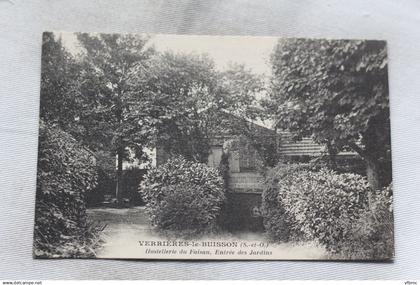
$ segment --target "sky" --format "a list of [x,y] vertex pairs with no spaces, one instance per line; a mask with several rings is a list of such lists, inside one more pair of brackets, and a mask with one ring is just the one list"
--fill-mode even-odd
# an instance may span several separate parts
[[[257,74],[270,76],[270,68],[269,59],[278,38],[274,37],[227,36],[184,35],[168,35],[158,34],[153,36],[148,44],[154,45],[157,50],[161,52],[166,51],[189,53],[207,53],[214,61],[217,69],[222,71],[227,68],[229,63],[236,63],[243,64]],[[70,52],[75,53],[79,50],[77,41],[73,33],[58,32],[57,35],[61,37],[64,45]]]
[[270,73],[270,67],[269,63],[270,55],[274,47],[277,42],[277,38],[271,37],[258,37],[236,36],[201,36],[179,35],[155,35],[150,42],[155,45],[157,51],[162,51],[171,50],[176,52],[197,53],[206,53],[215,61],[216,67],[220,70],[225,70],[230,62],[235,63],[243,64],[249,68],[255,73],[269,75]]

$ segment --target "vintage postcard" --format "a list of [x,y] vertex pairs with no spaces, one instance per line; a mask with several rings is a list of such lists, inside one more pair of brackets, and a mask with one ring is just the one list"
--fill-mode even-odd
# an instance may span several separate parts
[[42,38],[42,57],[38,160],[34,238],[34,258],[202,259],[277,260],[291,259],[390,260],[394,255],[390,129],[386,42],[374,40],[346,40],[231,36],[118,34],[45,32]]

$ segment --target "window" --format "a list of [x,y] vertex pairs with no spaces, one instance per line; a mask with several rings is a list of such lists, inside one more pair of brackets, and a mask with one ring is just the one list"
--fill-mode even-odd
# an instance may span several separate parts
[[222,147],[211,147],[210,153],[208,159],[208,166],[215,168],[218,168],[221,160],[222,152]]
[[249,144],[245,144],[240,150],[240,170],[241,172],[246,171],[252,171],[256,170],[256,165],[257,155],[256,150]]

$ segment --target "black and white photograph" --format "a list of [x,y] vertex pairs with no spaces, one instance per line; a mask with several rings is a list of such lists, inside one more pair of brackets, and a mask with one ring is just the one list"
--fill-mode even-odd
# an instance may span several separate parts
[[157,34],[117,34],[70,32],[43,32],[42,43],[38,155],[33,250],[33,258],[63,258],[245,260],[346,260],[391,261],[394,256],[393,189],[392,178],[387,46],[385,41],[370,39],[333,39]]

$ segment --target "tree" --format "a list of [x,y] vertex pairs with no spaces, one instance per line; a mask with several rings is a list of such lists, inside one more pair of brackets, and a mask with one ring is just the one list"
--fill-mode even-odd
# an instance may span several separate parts
[[153,116],[159,122],[156,126],[158,144],[168,153],[182,155],[187,159],[202,162],[206,162],[208,157],[209,145],[206,133],[202,110],[213,105],[218,101],[217,80],[217,73],[214,67],[213,61],[205,55],[191,54],[177,54],[170,52],[165,52],[155,57],[151,65],[148,73],[149,75],[146,87],[153,95],[148,103],[154,108]]
[[78,120],[82,127],[79,138],[85,143],[95,150],[109,151],[115,154],[117,162],[117,174],[116,193],[117,199],[120,203],[122,198],[121,188],[123,160],[127,157],[128,148],[134,151],[138,159],[145,159],[144,148],[150,143],[154,128],[154,120],[150,115],[151,111],[146,98],[150,95],[143,85],[149,60],[154,53],[153,49],[147,46],[148,38],[134,35],[98,34],[78,34],[77,38],[84,50],[80,59],[81,70],[80,79],[80,92],[83,97],[83,107],[79,112]]
[[319,143],[326,144],[332,154],[347,148],[355,151],[365,160],[368,179],[372,188],[376,189],[391,181],[389,104],[388,93],[386,46],[383,41],[289,39],[279,40],[271,57],[272,71],[272,79],[270,95],[265,106],[275,119],[276,126],[294,132],[298,138],[305,136],[311,136]]
[[264,77],[253,73],[251,69],[247,69],[245,65],[234,63],[230,63],[226,71],[221,72],[221,77],[220,81],[222,90],[225,99],[221,107],[231,112],[236,116],[253,121],[264,118],[264,113],[260,105],[260,98],[264,96],[265,92]]
[[[188,159],[203,162],[207,162],[210,147],[209,143],[210,138],[216,131],[220,136],[220,131],[225,131],[231,134],[244,135],[253,142],[257,141],[255,130],[251,128],[249,121],[258,119],[261,114],[261,109],[258,105],[257,95],[263,91],[263,80],[241,65],[231,64],[226,71],[216,71],[214,62],[205,55],[189,54],[175,54],[167,51],[156,58],[149,71],[150,81],[147,85],[149,90],[155,94],[153,106],[160,106],[158,118],[162,119],[158,129],[159,144],[169,153],[180,154]],[[228,114],[234,116],[234,121],[230,115],[228,119],[222,114]],[[260,148],[261,140],[255,144]],[[228,129],[220,130],[221,126]]]
[[[276,134],[270,131],[268,133],[265,128],[256,127],[256,122],[262,123],[268,118],[264,109],[261,105],[261,99],[266,96],[265,77],[254,73],[241,64],[231,64],[226,71],[221,73],[222,92],[226,98],[223,105],[224,110],[235,116],[234,120],[229,119],[230,129],[230,133],[235,133],[239,136],[245,138],[247,142],[256,150],[263,162],[264,166],[274,166],[277,161],[277,141]],[[216,124],[220,124],[220,120],[215,118]]]
[[78,66],[71,54],[65,50],[60,39],[56,39],[51,31],[43,33],[42,52],[41,79],[40,106],[40,118],[51,124],[58,124],[63,130],[70,131],[75,125],[78,111],[80,104],[80,99],[77,92]]

